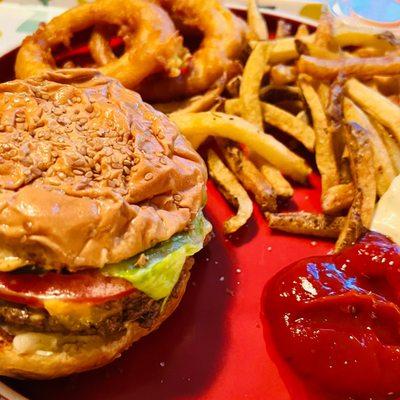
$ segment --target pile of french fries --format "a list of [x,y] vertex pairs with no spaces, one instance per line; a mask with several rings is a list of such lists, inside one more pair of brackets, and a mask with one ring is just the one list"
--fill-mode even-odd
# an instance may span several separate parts
[[[293,28],[285,22],[279,22],[275,40],[268,40],[268,28],[254,1],[249,0],[248,21],[250,27],[249,54],[241,75],[228,81],[224,75],[206,94],[178,103],[158,105],[161,110],[166,111],[196,148],[210,136],[215,137],[215,146],[208,151],[207,161],[210,175],[230,204],[237,209],[237,214],[224,224],[226,234],[234,232],[246,223],[253,211],[250,192],[265,213],[272,228],[289,232],[337,239],[336,251],[352,243],[370,226],[376,202],[400,172],[400,42],[390,33],[377,34],[334,27],[329,16],[323,16],[315,33],[310,33],[306,26],[300,24],[294,36],[289,36]],[[292,180],[305,184],[312,169],[301,155],[308,154],[305,158],[314,160],[322,179],[321,214],[297,213],[277,213],[279,205],[293,196]]]

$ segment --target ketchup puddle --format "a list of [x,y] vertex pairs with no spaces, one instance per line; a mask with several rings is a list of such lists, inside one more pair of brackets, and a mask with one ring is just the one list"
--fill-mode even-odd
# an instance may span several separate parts
[[347,399],[394,399],[400,392],[400,247],[382,235],[370,232],[354,246],[337,255],[328,255],[304,259],[290,265],[274,276],[265,287],[262,300],[262,315],[267,346],[273,345],[272,356],[277,359],[274,352],[278,352],[281,358],[277,363],[282,365],[282,358],[309,384],[318,386],[317,391],[323,390],[324,398]]

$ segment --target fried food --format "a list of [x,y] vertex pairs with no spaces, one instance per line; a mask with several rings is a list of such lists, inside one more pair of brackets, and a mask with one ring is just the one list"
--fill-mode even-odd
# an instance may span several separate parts
[[270,228],[290,233],[320,237],[333,238],[337,238],[341,231],[345,222],[345,217],[333,217],[322,214],[317,214],[301,211],[299,212],[275,213],[266,213],[266,215]]
[[290,66],[279,64],[280,65],[276,65],[271,68],[270,76],[271,84],[274,85],[281,86],[290,84],[295,82],[297,77],[297,70],[294,66]]
[[246,223],[251,216],[253,211],[253,207],[252,202],[244,188],[240,184],[230,170],[226,167],[222,161],[214,151],[211,148],[208,152],[207,163],[210,175],[227,201],[237,209],[237,214],[224,222],[224,233],[229,234],[235,232]]
[[334,149],[332,133],[328,128],[328,121],[320,99],[316,91],[312,85],[309,77],[303,75],[299,77],[299,85],[309,108],[311,113],[316,138],[315,149],[316,162],[322,179],[322,192],[324,193],[331,187],[339,184],[340,180],[338,167]]
[[351,79],[347,81],[345,86],[347,93],[353,101],[359,105],[362,109],[374,118],[385,127],[389,129],[391,133],[393,133],[397,140],[400,141],[400,107],[375,90],[368,87],[355,79]]
[[346,144],[349,150],[351,171],[355,186],[355,202],[357,202],[358,191],[362,194],[360,202],[360,206],[361,220],[364,227],[368,229],[371,223],[375,206],[376,196],[377,192],[376,188],[375,173],[373,157],[373,151],[368,134],[362,127],[355,123],[348,123],[345,128],[345,134]]
[[310,152],[314,152],[315,142],[315,134],[314,130],[300,119],[293,115],[271,104],[262,102],[261,104],[264,120],[269,124],[280,129],[281,130],[296,139],[306,147]]
[[385,193],[396,176],[389,154],[381,137],[362,110],[353,103],[350,99],[344,97],[343,104],[343,109],[346,122],[350,123],[354,122],[361,126],[367,134],[371,144],[373,152],[373,157],[375,169],[375,175],[378,195],[381,196]]
[[360,78],[370,78],[376,75],[398,75],[400,70],[400,56],[391,56],[364,58],[351,57],[334,60],[324,59],[304,55],[299,58],[297,65],[298,68],[301,73],[305,73],[319,79],[335,79],[340,72],[349,76],[354,76]]
[[84,4],[71,9],[56,17],[47,24],[41,25],[35,33],[24,40],[17,56],[15,68],[16,76],[20,78],[26,78],[46,72],[56,68],[56,64],[51,52],[57,46],[63,44],[68,45],[74,33],[84,30],[98,24],[117,24],[124,33],[126,52],[118,59],[99,68],[99,71],[106,75],[116,78],[125,86],[129,88],[136,87],[143,79],[152,74],[163,71],[171,58],[183,52],[182,44],[174,25],[166,12],[156,4],[143,0],[128,0],[120,3],[117,8],[114,0],[101,0],[95,3]]
[[314,43],[308,43],[300,39],[296,39],[295,43],[297,50],[300,55],[306,55],[323,59],[335,60],[341,58],[340,54],[331,51],[324,47],[320,47]]
[[198,0],[159,0],[159,4],[166,10],[178,26],[184,25],[188,30],[200,31],[203,36],[198,49],[190,57],[186,72],[176,77],[169,77],[164,74],[155,75],[150,77],[140,85],[136,89],[147,102],[164,102],[201,94],[205,91],[221,76],[226,73],[230,76],[238,71],[236,61],[242,54],[247,42],[246,37],[248,29],[246,23],[222,5],[219,0],[202,0],[200,4]]
[[263,120],[259,98],[261,83],[263,77],[266,71],[271,51],[271,46],[266,42],[258,42],[249,57],[244,69],[239,93],[242,111],[241,116],[248,121],[254,124],[258,127],[262,129],[263,125]]
[[342,230],[336,243],[335,248],[336,253],[355,243],[360,236],[365,232],[365,230],[370,228],[375,207],[376,197],[376,182],[374,178],[373,151],[366,131],[354,122],[345,126],[345,134],[346,144],[349,150],[349,154],[351,163],[351,170],[355,185],[354,194],[354,198]]
[[263,211],[276,211],[277,207],[277,203],[276,194],[271,185],[267,182],[262,174],[256,167],[244,154],[241,150],[234,142],[224,139],[217,139],[217,142],[226,161],[230,168],[245,188],[254,195],[255,200],[260,206]]
[[262,162],[259,166],[260,171],[268,182],[272,187],[279,199],[285,200],[292,197],[294,193],[294,189],[290,184],[285,178],[279,170],[267,162]]
[[263,41],[268,40],[269,36],[268,27],[264,18],[259,9],[257,4],[257,0],[247,0],[247,20],[249,27],[249,39],[252,40]]
[[371,31],[351,30],[343,29],[335,33],[335,39],[338,44],[342,47],[352,46],[355,47],[373,47],[381,49],[383,52],[396,50],[400,45],[400,41],[394,35],[394,34],[388,31],[381,33],[375,33]]
[[321,17],[316,31],[315,36],[314,43],[317,47],[322,48],[334,53],[338,53],[340,49],[339,48],[338,44],[335,39],[334,34],[333,22],[333,18],[331,14],[325,12]]
[[167,114],[176,113],[183,113],[196,112],[207,111],[211,109],[217,102],[221,94],[224,89],[226,80],[226,74],[223,74],[215,83],[212,88],[205,93],[201,95],[195,96],[184,100],[165,103],[159,103],[153,104],[153,107],[162,112]]
[[300,24],[297,29],[295,36],[296,39],[299,39],[309,35],[310,34],[309,29],[306,24]]
[[385,144],[387,150],[391,159],[393,167],[395,171],[396,175],[400,174],[400,145],[398,141],[378,122],[375,119],[371,118],[371,122]]
[[270,135],[266,134],[254,125],[239,117],[217,112],[201,112],[203,113],[172,114],[171,119],[192,144],[196,149],[209,136],[214,136],[226,138],[245,144],[251,150],[258,154],[277,168],[284,174],[300,182],[305,182],[311,170],[304,159],[295,154],[280,142]]
[[366,230],[363,224],[361,215],[361,211],[363,200],[363,196],[361,190],[356,190],[355,197],[352,204],[348,214],[346,218],[342,229],[335,245],[335,252],[338,253],[344,249],[354,244],[362,235]]
[[354,198],[354,186],[352,182],[335,185],[331,187],[323,194],[321,199],[322,203],[322,208],[324,212],[329,215],[337,215],[344,211],[348,210],[351,206],[353,202]]

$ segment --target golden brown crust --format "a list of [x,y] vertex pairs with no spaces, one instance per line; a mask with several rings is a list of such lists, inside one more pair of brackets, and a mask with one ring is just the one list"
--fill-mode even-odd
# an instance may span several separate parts
[[48,73],[37,79],[11,81],[0,85],[0,189],[0,249],[34,263],[55,268],[66,266],[71,270],[90,267],[101,267],[107,263],[119,262],[145,250],[183,230],[202,207],[206,177],[205,165],[201,158],[166,116],[156,111],[149,105],[142,102],[139,95],[124,88],[116,80],[102,76],[94,70],[76,69]]
[[218,0],[157,0],[159,4],[166,9],[176,23],[201,32],[203,39],[198,50],[193,53],[188,67],[188,71],[176,77],[169,77],[165,74],[149,76],[137,89],[146,101],[161,102],[175,100],[179,98],[192,96],[204,92],[225,73],[229,75],[237,73],[236,61],[240,58],[246,44],[247,25],[244,21],[237,17]]
[[118,59],[98,68],[101,73],[116,78],[125,86],[129,88],[134,88],[146,77],[156,72],[163,71],[171,58],[176,56],[182,49],[182,44],[174,25],[168,15],[162,8],[151,2],[143,0],[126,0],[118,2],[114,0],[102,0],[81,5],[71,9],[56,17],[47,24],[43,25],[32,35],[25,39],[17,55],[15,70],[17,78],[28,78],[56,68],[55,61],[51,53],[53,48],[61,44],[68,45],[74,33],[91,27],[96,24],[103,23],[120,26],[120,35],[125,39],[126,52]]
[[185,291],[190,274],[190,269],[193,264],[193,259],[188,257],[181,278],[165,305],[161,313],[154,321],[150,328],[143,328],[136,322],[126,323],[126,333],[118,338],[106,340],[98,336],[90,336],[80,347],[69,346],[68,351],[56,352],[50,355],[30,354],[18,354],[12,344],[13,337],[0,329],[0,375],[25,379],[50,379],[101,367],[111,362],[118,357],[136,341],[155,330],[171,315],[179,304]]

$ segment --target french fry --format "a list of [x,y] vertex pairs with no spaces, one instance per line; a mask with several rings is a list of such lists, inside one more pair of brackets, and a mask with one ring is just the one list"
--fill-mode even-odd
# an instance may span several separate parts
[[376,182],[374,178],[375,173],[373,161],[373,150],[367,132],[356,123],[350,123],[345,125],[345,134],[346,144],[349,150],[351,171],[355,184],[355,201],[357,201],[358,193],[361,193],[360,208],[362,225],[368,229],[371,223],[375,207],[376,195]]
[[354,122],[363,128],[368,135],[373,152],[373,158],[374,162],[377,191],[378,195],[381,196],[386,192],[396,175],[389,154],[381,137],[362,110],[358,107],[348,98],[344,98],[343,103],[344,116],[347,123],[351,123]]
[[152,105],[157,109],[162,112],[167,114],[174,113],[185,113],[206,111],[210,109],[217,101],[219,97],[224,89],[226,81],[226,74],[225,74],[215,82],[214,87],[212,88],[202,95],[195,96],[181,101],[177,101],[165,103],[160,103]]
[[272,85],[282,86],[287,85],[296,81],[297,75],[297,69],[293,66],[279,64],[272,67],[270,73],[270,81]]
[[308,43],[300,39],[296,39],[295,42],[297,50],[300,55],[306,55],[319,58],[332,60],[336,60],[341,58],[341,54],[333,52],[324,47],[319,46],[314,43]]
[[259,101],[259,95],[261,82],[266,70],[271,51],[271,46],[266,42],[259,42],[250,55],[243,72],[242,80],[239,92],[240,96],[242,111],[242,117],[248,121],[256,125],[257,127],[262,128],[263,124],[261,108]]
[[333,18],[329,13],[325,13],[321,16],[315,35],[315,39],[314,41],[315,45],[319,47],[335,53],[339,52],[340,48],[334,36]]
[[311,170],[304,159],[295,154],[280,142],[270,135],[266,134],[254,125],[239,117],[218,112],[200,112],[202,113],[172,114],[170,118],[178,127],[181,132],[192,144],[196,149],[209,136],[217,136],[227,138],[244,144],[251,150],[258,154],[277,168],[284,174],[300,182],[305,182]]
[[235,232],[246,223],[251,216],[253,211],[253,207],[252,202],[244,188],[240,184],[232,173],[224,164],[215,152],[209,148],[208,153],[207,162],[209,169],[210,176],[215,182],[221,192],[228,202],[237,209],[237,214],[224,222],[224,233],[229,234]]
[[317,92],[320,99],[322,105],[326,113],[327,113],[329,105],[330,99],[330,87],[327,83],[323,82],[320,82],[317,88]]
[[239,91],[241,83],[242,77],[241,75],[238,75],[230,79],[226,85],[226,89],[229,94],[232,98],[238,97],[239,95]]
[[261,164],[260,169],[261,172],[265,178],[272,187],[278,197],[284,200],[291,198],[293,196],[294,192],[293,188],[278,169],[266,162]]
[[351,79],[347,81],[345,86],[347,93],[353,101],[359,105],[363,110],[375,118],[380,123],[391,131],[399,142],[400,140],[400,107],[395,104],[385,97],[376,91],[366,86],[355,79]]
[[261,173],[251,161],[245,157],[242,151],[234,142],[224,139],[218,139],[217,142],[226,161],[229,167],[240,181],[244,187],[254,195],[256,201],[260,206],[263,211],[276,211],[277,207],[276,194],[270,184],[265,179]]
[[298,60],[297,65],[299,72],[308,74],[319,79],[333,79],[341,72],[349,76],[353,76],[361,78],[371,78],[375,75],[395,75],[399,74],[400,68],[400,56],[392,56],[365,58],[360,58],[354,57],[335,60],[322,59],[310,56],[302,55]]
[[250,30],[250,39],[252,40],[263,41],[268,40],[269,36],[267,23],[266,22],[258,7],[257,0],[247,0],[247,20]]
[[341,232],[337,241],[335,245],[335,252],[338,253],[344,249],[354,244],[357,240],[365,231],[362,220],[361,214],[361,210],[363,199],[361,190],[357,190],[352,205],[346,218]]
[[224,104],[224,107],[225,113],[232,115],[241,116],[242,110],[241,103],[240,99],[236,98],[232,99],[227,99]]
[[400,93],[400,75],[396,75],[398,76],[374,76],[373,80],[376,86],[376,88],[382,95],[386,96],[397,95],[397,97]]
[[396,175],[400,174],[400,145],[390,133],[378,122],[375,119],[371,118],[371,122],[376,130],[379,134],[385,144],[387,150],[391,159],[394,170]]
[[[304,111],[300,111],[296,116],[296,118],[303,122],[304,124],[309,125],[310,125],[310,121],[308,117],[307,112],[303,110]],[[314,135],[315,137],[315,133],[314,131]]]
[[330,187],[322,196],[322,208],[324,212],[329,215],[335,215],[339,214],[343,211],[348,210],[351,206],[354,199],[354,186],[352,182],[349,183],[341,184]]
[[300,24],[297,29],[295,36],[296,39],[299,39],[309,35],[310,33],[308,28],[307,25],[303,24]]
[[266,213],[266,215],[270,228],[290,233],[328,238],[336,238],[338,237],[345,222],[345,217],[332,217],[321,214],[315,214],[302,211],[300,212],[276,213]]
[[331,84],[328,96],[327,114],[329,122],[330,135],[333,139],[333,144],[336,157],[338,160],[342,157],[344,149],[344,141],[342,129],[343,115],[342,102],[344,94],[344,87],[345,77],[341,74],[339,74],[336,80]]
[[352,52],[352,56],[363,58],[376,57],[381,57],[385,55],[385,51],[383,49],[374,47],[361,47]]
[[[271,52],[270,61],[271,65],[273,65],[290,62],[298,58],[299,56],[296,45],[294,37],[289,37],[270,41],[271,47]],[[306,36],[301,38],[303,42],[313,42],[315,35],[311,34],[312,35]]]
[[304,145],[310,152],[314,152],[315,142],[315,133],[312,128],[291,114],[271,104],[262,102],[261,104],[264,120],[271,125],[278,128],[296,139]]
[[322,192],[324,193],[331,187],[339,184],[339,172],[333,144],[332,132],[328,128],[328,123],[326,115],[320,100],[308,77],[302,75],[299,79],[299,84],[308,106],[312,115],[313,125],[316,137],[315,151],[316,157],[316,161],[322,180]]
[[381,51],[388,51],[395,50],[400,44],[399,40],[395,37],[393,33],[389,32],[379,33],[378,34],[371,31],[363,31],[349,30],[346,28],[335,33],[335,39],[338,44],[342,47],[352,46],[357,47],[373,47],[378,48],[383,50]]

